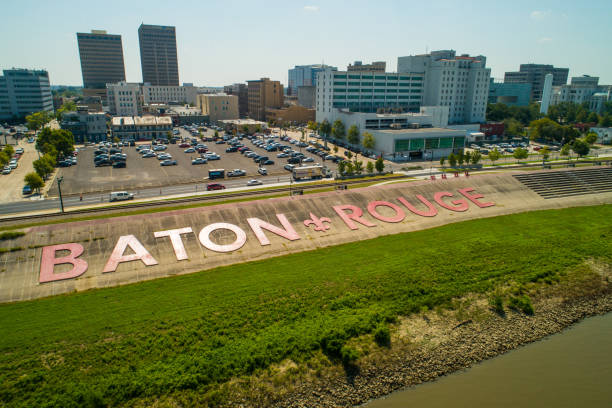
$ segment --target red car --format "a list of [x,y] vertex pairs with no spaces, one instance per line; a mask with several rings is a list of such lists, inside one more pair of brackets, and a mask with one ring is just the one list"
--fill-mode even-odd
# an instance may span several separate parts
[[196,149],[198,153],[205,153],[209,150],[206,148],[201,147]]
[[226,188],[224,185],[216,183],[212,183],[214,184],[207,184],[207,191],[217,190],[221,190]]
[[179,144],[179,147],[182,148],[186,148],[191,147],[190,144],[186,143],[183,143]]

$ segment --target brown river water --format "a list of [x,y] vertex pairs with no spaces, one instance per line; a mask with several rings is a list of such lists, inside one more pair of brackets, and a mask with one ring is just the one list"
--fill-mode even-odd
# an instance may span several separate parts
[[528,407],[547,407],[612,408],[612,312],[605,315],[589,318],[557,334],[479,364],[471,368],[441,378],[437,381],[408,388],[394,393],[385,398],[375,400],[362,407],[366,408],[403,408],[412,407],[425,408],[450,407],[454,408],[469,407]]

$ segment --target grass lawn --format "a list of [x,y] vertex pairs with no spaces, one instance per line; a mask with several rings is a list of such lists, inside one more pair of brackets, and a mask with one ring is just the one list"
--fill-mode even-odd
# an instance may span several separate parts
[[371,331],[380,324],[417,311],[423,307],[450,306],[451,300],[471,292],[484,293],[510,281],[520,284],[537,281],[553,282],[593,257],[609,264],[612,256],[612,205],[533,212],[457,223],[428,230],[406,233],[205,271],[199,273],[0,306],[0,405],[24,407],[43,406],[71,407],[129,405],[166,394],[196,393],[213,395],[217,386],[233,377],[248,375],[288,357],[300,363],[321,349],[332,358],[338,358],[340,347],[349,339]]

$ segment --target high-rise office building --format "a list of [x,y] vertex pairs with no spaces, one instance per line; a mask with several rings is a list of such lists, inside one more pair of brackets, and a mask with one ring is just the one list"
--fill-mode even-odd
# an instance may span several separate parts
[[143,78],[143,83],[149,83],[152,85],[160,85],[179,86],[179,81],[176,38],[176,31],[174,26],[162,26],[141,24],[138,31],[139,37],[142,74]]
[[34,112],[44,111],[53,112],[53,100],[51,92],[48,72],[43,70],[13,69],[3,71],[4,75],[0,77],[0,119],[9,119],[13,117],[21,118]]
[[257,80],[247,81],[248,85],[248,110],[250,118],[258,120],[265,120],[266,112],[266,108],[279,108],[283,106],[284,102],[284,96],[283,85],[278,81],[272,81],[268,78],[264,78]]
[[288,69],[288,86],[287,93],[288,95],[297,96],[298,88],[302,86],[316,86],[316,81],[317,73],[322,71],[327,68],[331,69],[333,71],[337,71],[336,67],[320,64],[315,64],[313,65],[308,65],[296,66],[292,69]]
[[422,104],[426,106],[449,106],[449,123],[454,124],[485,122],[485,116],[488,97],[491,69],[486,67],[486,57],[481,55],[472,57],[466,54],[457,57],[454,50],[433,51],[429,54],[402,57],[398,57],[398,73],[424,74],[424,92]]
[[103,30],[92,30],[91,33],[77,33],[77,39],[79,51],[85,96],[99,96],[106,99],[106,84],[125,81],[125,71],[121,35],[108,34]]
[[546,74],[553,74],[552,86],[558,86],[565,85],[567,82],[569,70],[568,68],[557,68],[552,65],[536,64],[521,64],[519,72],[505,72],[504,83],[527,83],[531,84],[531,101],[541,101]]

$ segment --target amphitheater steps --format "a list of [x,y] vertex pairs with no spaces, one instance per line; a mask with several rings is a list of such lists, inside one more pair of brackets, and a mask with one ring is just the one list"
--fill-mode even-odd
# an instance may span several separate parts
[[612,192],[612,168],[608,167],[600,167],[596,168],[562,171],[541,172],[535,173],[513,175],[513,177],[545,199],[566,197],[579,195]]

